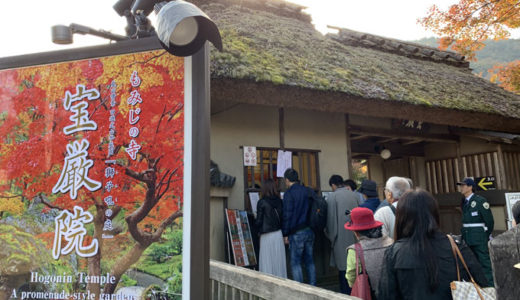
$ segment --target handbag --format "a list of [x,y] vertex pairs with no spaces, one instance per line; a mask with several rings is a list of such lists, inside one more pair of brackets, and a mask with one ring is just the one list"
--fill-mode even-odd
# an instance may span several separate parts
[[[475,282],[470,272],[460,251],[451,236],[447,235],[450,242],[453,253],[455,260],[457,272],[457,281],[452,281],[450,285],[453,300],[496,300],[496,291],[494,287],[482,288]],[[459,267],[457,260],[458,257],[463,265],[470,278],[470,282],[461,281]]]
[[[352,287],[351,296],[355,296],[364,300],[372,300],[371,294],[371,290],[369,282],[369,278],[366,271],[363,250],[359,242],[355,244],[356,260],[356,270],[357,273],[355,281]],[[358,273],[357,270],[359,270],[359,262],[361,263],[361,273]],[[359,260],[358,259],[359,256]]]

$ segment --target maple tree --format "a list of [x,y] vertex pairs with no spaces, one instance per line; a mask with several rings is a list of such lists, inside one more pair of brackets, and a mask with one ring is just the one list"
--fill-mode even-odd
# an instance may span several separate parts
[[[450,47],[455,51],[465,56],[470,60],[475,60],[475,52],[481,49],[485,46],[484,41],[491,39],[497,40],[509,38],[510,34],[510,29],[520,28],[520,1],[516,0],[461,0],[456,4],[452,5],[445,11],[441,10],[438,6],[434,5],[430,8],[427,16],[418,20],[424,27],[441,36],[439,44],[439,48],[444,50]],[[494,74],[491,79],[493,82],[499,82],[501,86],[513,92],[520,93],[520,82],[518,73],[520,72],[520,61],[516,61],[503,65],[497,66],[489,71]]]
[[[165,229],[183,215],[180,209],[182,204],[184,127],[183,102],[183,64],[181,59],[166,55],[163,50],[42,66],[0,71],[0,135],[3,139],[0,143],[0,211],[19,212],[21,201],[37,201],[46,205],[48,210],[71,211],[78,206],[93,213],[93,235],[85,238],[82,244],[89,245],[95,238],[99,244],[99,252],[86,260],[89,275],[101,275],[101,257],[111,255],[117,261],[111,265],[110,274],[116,277],[116,284],[105,284],[104,293],[113,293],[123,273],[135,263],[150,245],[160,240]],[[53,189],[62,178],[70,145],[83,143],[88,140],[88,154],[82,162],[94,162],[83,176],[99,184],[90,190],[84,187],[77,190],[77,195],[63,191],[57,192]],[[75,94],[79,85],[89,90],[98,90],[99,96],[81,100],[86,103],[76,107],[77,119],[84,117],[97,124],[97,128],[67,134],[64,129],[74,123],[72,108],[67,110],[64,101],[68,93]],[[117,218],[121,213],[124,217],[126,228],[104,228],[105,221]],[[133,160],[127,152],[134,138],[140,147]],[[130,103],[128,99],[135,90],[139,91],[142,103]],[[100,283],[88,284],[87,289],[99,296],[100,292]],[[115,130],[112,156],[108,150],[110,131]],[[132,85],[130,80],[136,73],[142,81],[137,87]],[[140,114],[129,123],[129,114],[131,110]],[[106,198],[109,194],[114,201],[113,205],[107,205]],[[132,241],[132,245],[122,246],[117,244],[128,240]],[[113,177],[107,176],[107,167],[113,168]],[[110,116],[115,116],[115,122],[109,122]],[[116,105],[111,105],[114,92]],[[102,234],[109,234],[113,238],[104,238]]]

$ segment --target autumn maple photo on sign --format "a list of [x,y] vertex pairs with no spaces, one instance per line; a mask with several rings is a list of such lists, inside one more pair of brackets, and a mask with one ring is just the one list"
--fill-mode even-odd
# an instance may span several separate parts
[[0,70],[0,128],[2,139],[0,143],[0,240],[8,242],[0,248],[2,274],[10,274],[0,282],[0,299],[16,298],[21,299],[133,299],[150,289],[159,289],[173,299],[182,292],[182,229],[184,130],[184,59],[167,55],[162,50],[4,70]]

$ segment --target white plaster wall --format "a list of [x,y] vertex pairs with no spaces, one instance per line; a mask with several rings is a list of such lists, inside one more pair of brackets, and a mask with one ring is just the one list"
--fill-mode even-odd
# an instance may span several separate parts
[[241,146],[279,147],[278,114],[278,109],[274,107],[261,106],[257,105],[239,105],[226,111],[211,116],[211,159],[219,165],[220,171],[236,177],[236,182],[230,193],[228,201],[228,208],[233,209],[244,209],[244,185],[243,156]]
[[[279,132],[278,125],[279,121],[278,108],[255,105],[248,105],[244,104],[211,116],[211,159],[218,164],[221,171],[236,177],[236,184],[231,190],[227,208],[244,209],[244,179],[242,160],[242,150],[239,146],[279,147]],[[345,118],[343,113],[330,113],[290,109],[285,109],[285,148],[291,148],[319,150],[320,185],[322,190],[330,190],[328,179],[333,174],[338,174],[346,178],[348,173],[347,168],[347,152],[345,131]]]
[[319,154],[320,182],[320,186],[322,190],[331,190],[328,182],[331,175],[336,174],[340,175],[345,178],[348,178],[347,150],[346,141],[346,132],[345,115],[342,113],[329,113],[303,110],[285,109],[285,148],[311,149],[322,150]]

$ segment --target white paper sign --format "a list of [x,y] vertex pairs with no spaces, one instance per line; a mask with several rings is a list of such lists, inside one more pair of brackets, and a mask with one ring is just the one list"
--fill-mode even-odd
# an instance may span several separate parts
[[330,195],[330,194],[334,193],[331,191],[322,191],[322,196],[325,200],[329,200],[328,199]]
[[277,165],[277,177],[284,177],[284,174],[287,169],[292,167],[292,153],[293,152],[289,151],[278,150]]
[[513,205],[518,201],[520,201],[520,193],[505,193],[507,210],[508,222],[507,220],[508,229],[511,229],[512,227],[512,219],[513,221],[512,209]]
[[256,147],[252,146],[244,146],[243,151],[244,149],[244,166],[256,166],[257,164],[257,158],[256,151]]
[[250,202],[251,204],[252,210],[255,216],[257,215],[257,205],[260,198],[258,192],[250,192],[249,195]]

